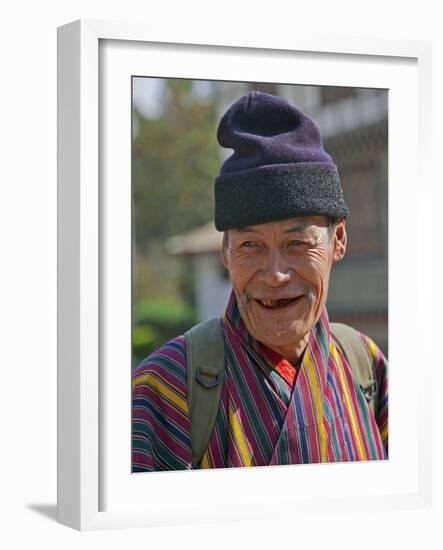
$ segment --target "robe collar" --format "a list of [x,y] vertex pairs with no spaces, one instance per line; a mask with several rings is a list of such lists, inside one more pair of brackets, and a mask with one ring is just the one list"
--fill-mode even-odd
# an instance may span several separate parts
[[[306,349],[298,369],[298,384],[301,391],[311,393],[312,398],[317,402],[323,402],[326,387],[329,356],[330,333],[328,316],[326,308],[324,308],[318,321],[311,331]],[[243,348],[253,356],[267,362],[271,368],[276,368],[282,356],[276,352],[268,353],[263,349],[264,345],[252,337],[248,331],[241,317],[236,297],[232,289],[224,314],[223,319],[228,334],[240,342]]]

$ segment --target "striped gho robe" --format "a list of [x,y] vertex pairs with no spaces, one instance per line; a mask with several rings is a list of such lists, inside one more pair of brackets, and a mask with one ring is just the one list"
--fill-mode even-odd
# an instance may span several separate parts
[[[327,312],[323,311],[319,321],[311,332],[308,344],[294,382],[280,369],[275,368],[282,358],[252,338],[241,319],[233,292],[222,320],[225,338],[226,370],[220,405],[214,429],[201,464],[201,468],[212,468],[375,460],[387,459],[388,431],[387,363],[382,353],[370,338],[361,334],[362,340],[367,347],[374,362],[380,393],[377,412],[372,414],[341,350],[330,336]],[[186,352],[184,338],[179,336],[148,357],[133,373],[133,445],[132,462],[133,472],[192,469],[192,457],[186,385]]]

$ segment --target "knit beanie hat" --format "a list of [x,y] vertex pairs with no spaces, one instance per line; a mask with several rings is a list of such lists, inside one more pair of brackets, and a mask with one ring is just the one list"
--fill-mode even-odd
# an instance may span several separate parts
[[301,216],[320,215],[331,217],[345,217],[350,213],[344,199],[337,168],[323,147],[319,131],[313,121],[283,98],[256,91],[252,91],[235,102],[222,117],[217,132],[217,138],[220,145],[234,150],[232,155],[224,162],[215,183],[215,227],[220,231]]

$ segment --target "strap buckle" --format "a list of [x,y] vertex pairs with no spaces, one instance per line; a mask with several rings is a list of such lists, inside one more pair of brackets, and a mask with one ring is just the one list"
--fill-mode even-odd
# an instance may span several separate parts
[[372,380],[365,386],[362,385],[360,386],[366,399],[368,402],[372,400],[377,396],[378,392],[378,385],[377,380]]
[[[216,387],[221,381],[222,376],[219,372],[214,372],[207,368],[198,367],[196,370],[196,374],[195,377],[198,383],[204,387],[210,389]],[[208,376],[212,378],[212,380],[207,379]]]

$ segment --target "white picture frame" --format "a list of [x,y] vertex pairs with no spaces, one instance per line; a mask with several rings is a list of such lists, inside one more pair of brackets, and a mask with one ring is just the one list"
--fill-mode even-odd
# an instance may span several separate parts
[[[296,38],[220,41],[182,35],[166,36],[142,25],[95,21],[78,21],[58,28],[58,522],[82,530],[223,521],[290,518],[294,512],[310,523],[315,515],[343,514],[359,508],[360,513],[393,513],[406,509],[433,514],[432,431],[432,403],[425,390],[432,384],[432,345],[422,351],[421,378],[416,382],[413,361],[401,342],[407,324],[399,309],[408,293],[409,328],[414,334],[422,317],[432,318],[432,284],[424,284],[432,252],[431,240],[419,245],[416,231],[406,238],[402,230],[406,212],[414,211],[419,220],[429,220],[433,195],[430,150],[432,112],[430,106],[431,44],[422,42],[319,36],[298,33]],[[288,67],[297,68],[297,79],[285,77],[285,82],[386,87],[390,89],[389,128],[389,283],[391,396],[390,401],[390,459],[386,462],[240,469],[225,471],[130,474],[130,409],[130,299],[130,206],[127,199],[130,186],[130,74],[169,77],[280,81]],[[407,273],[400,269],[403,260],[413,254]],[[403,120],[407,119],[409,139],[402,131]],[[233,487],[238,491],[235,502],[229,501]],[[408,162],[401,162],[406,146]]]

